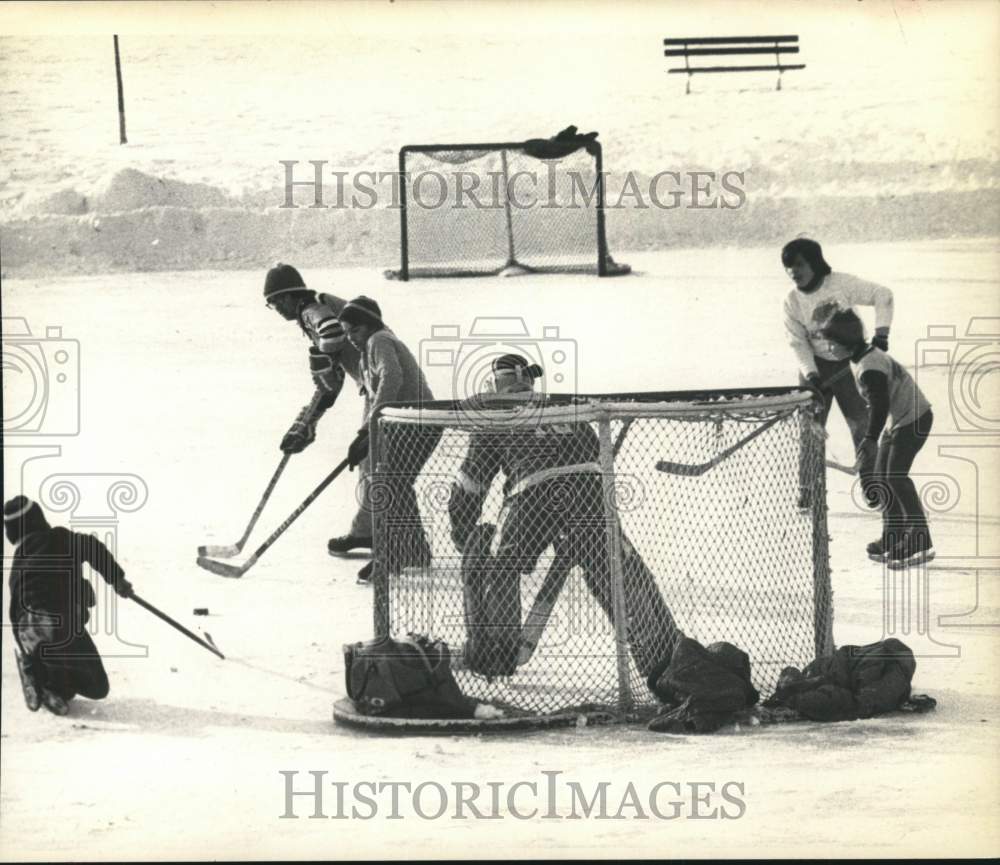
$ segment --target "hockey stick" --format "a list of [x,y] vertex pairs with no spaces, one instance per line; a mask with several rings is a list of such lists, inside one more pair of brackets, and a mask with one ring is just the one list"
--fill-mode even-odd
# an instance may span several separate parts
[[788,415],[779,415],[762,425],[739,441],[719,453],[709,461],[701,464],[688,464],[665,461],[658,461],[655,466],[658,471],[684,476],[701,476],[714,467],[755,438],[780,421]]
[[[197,553],[199,557],[217,557],[228,558],[238,555],[242,550],[273,491],[291,456],[291,453],[285,453],[273,475],[242,537],[233,545],[203,545],[198,547]],[[320,391],[316,390],[304,413],[310,418],[314,414],[321,397]]]
[[211,641],[211,637],[206,633],[207,640],[201,638],[149,603],[134,593],[129,597],[142,607],[211,652],[216,655],[221,659],[225,659],[225,657]]
[[[718,454],[710,460],[701,464],[687,464],[668,461],[657,461],[655,468],[662,472],[684,476],[701,476],[778,422],[784,419],[787,415],[780,415],[765,423],[736,443]],[[850,372],[849,366],[840,370],[828,379],[820,384],[820,390],[828,387]],[[831,467],[844,469],[838,464]]]
[[263,554],[292,524],[306,509],[349,465],[349,461],[346,457],[334,469],[307,497],[292,513],[252,555],[243,565],[237,566],[201,556],[197,559],[198,566],[218,575],[231,578],[240,578],[252,567]]
[[857,474],[855,467],[842,464],[832,459],[826,459],[824,464],[828,467],[842,472],[855,477]]
[[[536,595],[523,627],[518,649],[517,666],[521,666],[529,661],[535,650],[573,565],[572,557],[559,546],[556,546],[556,555],[553,559],[545,578]],[[613,446],[613,457],[618,455],[627,433],[635,418],[626,421],[619,433]]]
[[228,558],[238,555],[242,550],[273,491],[291,456],[290,452],[286,453],[281,460],[268,485],[243,535],[234,545],[203,545],[198,547],[198,557],[213,557]]

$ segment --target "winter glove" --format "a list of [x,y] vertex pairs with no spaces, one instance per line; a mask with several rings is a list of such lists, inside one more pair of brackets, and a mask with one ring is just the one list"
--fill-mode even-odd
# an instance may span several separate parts
[[888,352],[888,340],[889,328],[885,327],[876,328],[875,334],[871,340],[871,345],[884,352]]
[[812,391],[814,402],[813,407],[816,412],[820,412],[825,402],[827,391],[824,389],[822,381],[818,373],[813,372],[806,375],[806,387]]
[[114,587],[115,591],[118,596],[126,599],[132,597],[134,593],[132,585],[124,576],[120,576],[115,582]]
[[361,429],[349,447],[347,458],[350,470],[352,471],[363,461],[368,458],[369,452],[368,429]]

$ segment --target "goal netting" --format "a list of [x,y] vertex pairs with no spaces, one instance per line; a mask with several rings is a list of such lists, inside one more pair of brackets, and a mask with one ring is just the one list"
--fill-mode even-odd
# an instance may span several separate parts
[[[376,635],[418,633],[445,640],[455,655],[456,676],[466,694],[520,711],[541,714],[582,707],[627,711],[656,704],[646,680],[668,657],[679,632],[703,642],[730,641],[750,654],[754,684],[767,697],[785,665],[801,666],[833,650],[823,434],[812,418],[810,394],[793,388],[697,393],[506,397],[384,408],[372,421]],[[800,510],[800,473],[812,492],[810,509]]]
[[543,158],[530,154],[539,152],[528,142],[507,143],[411,145],[402,148],[399,155],[400,189],[400,265],[385,276],[405,280],[418,277],[508,276],[529,273],[590,273],[605,276],[629,273],[629,267],[615,262],[608,251],[605,228],[604,183],[601,146],[595,141],[559,157]]

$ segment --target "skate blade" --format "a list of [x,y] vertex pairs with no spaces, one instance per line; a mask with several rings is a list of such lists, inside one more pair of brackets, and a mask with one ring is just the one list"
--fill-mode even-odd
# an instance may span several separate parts
[[916,567],[927,563],[933,560],[936,556],[936,552],[932,549],[916,554],[906,559],[892,561],[888,562],[888,567],[893,570],[902,570],[911,567]]

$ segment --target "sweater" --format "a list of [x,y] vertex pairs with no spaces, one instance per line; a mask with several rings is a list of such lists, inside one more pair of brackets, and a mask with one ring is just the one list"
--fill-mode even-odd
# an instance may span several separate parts
[[850,357],[851,351],[825,338],[820,331],[836,311],[860,305],[875,306],[875,328],[891,327],[893,315],[893,295],[890,289],[845,273],[834,272],[827,275],[818,289],[808,293],[795,289],[789,292],[784,303],[784,322],[789,344],[795,353],[803,376],[818,372],[814,357],[832,361],[844,360]]
[[384,328],[373,333],[365,344],[361,359],[361,369],[366,394],[365,425],[380,407],[392,402],[421,402],[433,400],[433,395],[416,359],[407,347],[392,331]]

